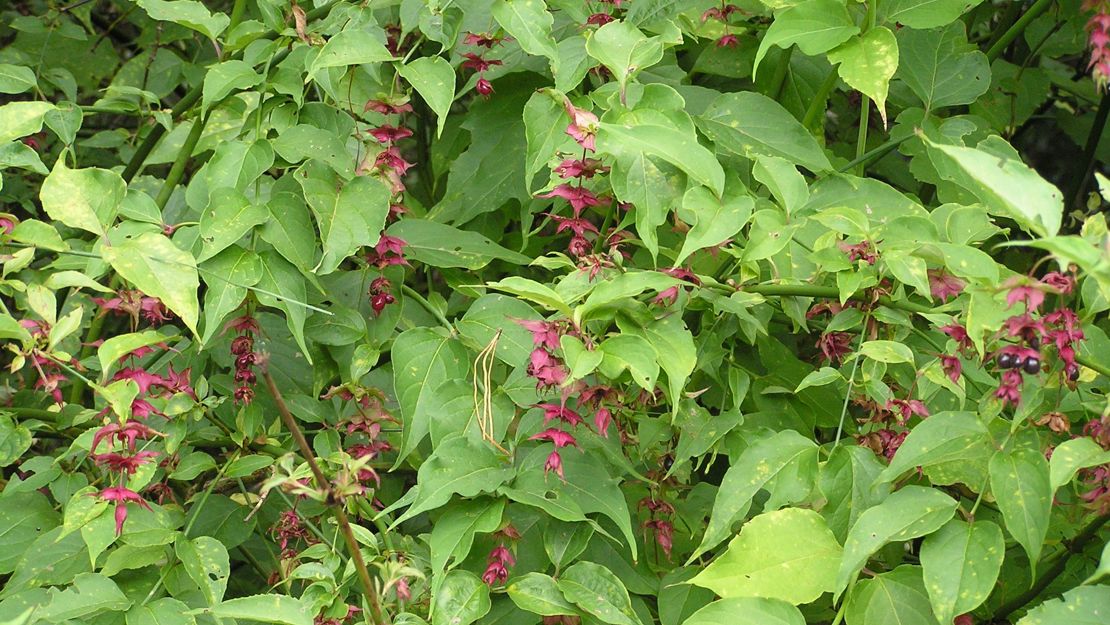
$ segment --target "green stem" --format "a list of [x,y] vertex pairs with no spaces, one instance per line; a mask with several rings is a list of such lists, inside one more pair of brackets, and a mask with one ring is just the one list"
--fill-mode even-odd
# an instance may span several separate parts
[[164,209],[174,190],[182,178],[189,160],[203,132],[205,126],[209,118],[207,114],[202,117],[195,119],[192,127],[181,149],[172,165],[169,173],[155,201],[160,211]]
[[407,285],[401,284],[401,290],[404,295],[415,300],[442,325],[454,335],[456,331],[454,327],[446,317],[422,295]]
[[867,332],[867,326],[870,320],[870,310],[864,318],[863,325],[856,348],[857,355],[854,359],[842,408],[842,412],[838,423],[832,451],[830,451],[830,455],[839,446],[854,384],[854,380],[861,358],[858,354],[862,347]]
[[1088,135],[1084,150],[1084,161],[1086,165],[1081,175],[1075,182],[1071,192],[1069,206],[1076,209],[1082,209],[1081,201],[1089,179],[1093,174],[1097,160],[1096,155],[1098,147],[1110,113],[1110,92],[1102,96],[1090,131]]
[[[865,166],[871,162],[879,159],[897,148],[914,135],[908,135],[903,137],[889,140],[883,144],[859,156],[843,166],[837,169],[837,173],[845,173],[852,170],[858,166]],[[817,177],[821,179],[829,174],[825,173]]]
[[865,95],[861,97],[861,104],[859,124],[857,139],[856,156],[854,160],[858,162],[856,168],[855,174],[858,176],[863,176],[865,167],[862,158],[866,151],[866,147],[869,127],[869,111],[871,102],[870,98]]
[[230,16],[230,21],[226,32],[231,32],[241,23],[246,7],[246,0],[235,0]]
[[996,40],[986,53],[988,60],[992,62],[999,57],[1006,48],[1023,32],[1028,25],[1050,7],[1054,0],[1037,0],[1017,21]]
[[795,46],[790,46],[785,51],[777,66],[767,89],[768,96],[776,100],[780,99],[785,79],[789,70],[790,60]]
[[996,610],[989,622],[1000,622],[1005,620],[1009,615],[1033,601],[1043,590],[1063,573],[1071,556],[1081,552],[1091,540],[1097,537],[1102,526],[1110,520],[1110,514],[1104,514],[1095,518],[1087,525],[1072,539],[1066,542],[1066,548],[1054,562],[1046,569],[1041,574],[1029,589],[1006,602]]
[[827,100],[837,81],[838,75],[837,69],[834,65],[831,69],[824,82],[820,85],[804,115],[802,123],[807,129],[811,129],[818,116],[825,111]]
[[[760,284],[762,285],[741,286],[738,290],[768,296],[789,296],[812,297],[831,299],[837,299],[841,296],[838,287],[829,287],[810,285]],[[889,307],[913,313],[929,313],[934,311],[931,307],[907,301],[896,301],[884,296],[877,299],[879,304]],[[863,294],[854,294],[848,298],[855,301],[869,302],[870,298]]]

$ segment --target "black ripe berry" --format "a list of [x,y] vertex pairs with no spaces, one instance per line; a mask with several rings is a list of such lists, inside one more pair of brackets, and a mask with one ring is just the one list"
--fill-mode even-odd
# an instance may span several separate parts
[[1078,368],[1074,368],[1068,372],[1068,376],[1069,380],[1074,382],[1079,380],[1080,373]]
[[997,359],[997,364],[1000,368],[1004,369],[1008,369],[1013,367],[1015,363],[1015,358],[1012,354],[1004,353],[999,355]]
[[1041,343],[1040,339],[1036,337],[1031,337],[1028,342],[1028,344],[1031,349],[1038,350],[1040,349]]
[[1025,372],[1031,375],[1034,375],[1039,373],[1041,369],[1041,362],[1038,358],[1030,357],[1025,362],[1023,366]]

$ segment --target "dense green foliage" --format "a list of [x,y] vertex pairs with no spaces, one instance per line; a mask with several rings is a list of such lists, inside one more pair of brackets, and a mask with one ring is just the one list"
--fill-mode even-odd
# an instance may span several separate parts
[[938,0],[307,0],[16,0],[0,6],[0,334],[5,352],[0,395],[0,625],[427,623],[433,625],[1097,624],[1110,622],[1110,240],[1105,213],[1110,187],[1100,168],[1109,161],[1110,2]]

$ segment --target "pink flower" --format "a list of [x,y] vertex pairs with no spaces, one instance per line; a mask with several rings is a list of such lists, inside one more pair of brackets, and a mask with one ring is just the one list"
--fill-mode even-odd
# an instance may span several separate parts
[[568,243],[567,251],[570,256],[576,257],[580,257],[585,255],[592,251],[592,246],[589,240],[582,236],[578,235],[574,235]]
[[599,13],[601,12],[589,15],[585,23],[589,25],[602,26],[611,22],[612,22],[616,19],[607,13]]
[[648,529],[651,529],[654,533],[657,544],[661,547],[668,558],[670,557],[673,546],[673,524],[666,520],[653,519],[645,522],[643,526]]
[[0,228],[5,234],[9,234],[13,231],[16,224],[13,218],[8,217],[0,217]]
[[908,399],[892,399],[887,403],[886,407],[889,411],[896,409],[900,416],[899,423],[904,424],[914,415],[924,417],[930,416],[925,405],[920,400]]
[[411,600],[411,590],[407,580],[408,579],[403,577],[398,579],[395,586],[395,590],[397,598],[402,601],[407,601]]
[[111,471],[118,472],[125,472],[129,475],[133,475],[137,469],[159,455],[158,452],[150,451],[140,451],[130,456],[126,456],[116,453],[112,453],[92,455],[94,462],[100,465],[105,466]]
[[1042,283],[1050,287],[1060,294],[1070,294],[1073,290],[1075,286],[1075,281],[1073,277],[1057,272],[1048,272],[1041,279]]
[[515,319],[516,322],[530,332],[532,336],[534,346],[541,346],[551,350],[556,350],[560,348],[560,338],[563,334],[558,323],[549,321],[541,320],[535,321],[531,320]]
[[471,69],[479,73],[487,71],[490,67],[503,65],[501,60],[487,60],[477,54],[468,52],[461,55],[467,59],[461,64],[461,68],[466,69]]
[[140,394],[147,394],[151,386],[166,386],[170,383],[161,376],[139,368],[125,368],[120,370],[113,376],[112,380],[115,381],[129,379],[136,383]]
[[943,370],[953,383],[958,383],[959,380],[962,374],[962,364],[959,358],[955,356],[945,355],[941,355],[940,359]]
[[126,504],[129,502],[133,502],[148,510],[152,510],[147,503],[139,494],[124,487],[110,487],[100,491],[99,496],[106,501],[116,501],[115,514],[115,524],[117,536],[121,534],[123,525],[128,515]]
[[871,242],[866,240],[853,245],[849,245],[842,242],[838,244],[841,250],[849,256],[849,261],[854,262],[862,260],[870,265],[874,265],[878,257]]
[[367,263],[380,269],[395,265],[409,265],[404,257],[404,249],[407,245],[406,241],[397,237],[382,234],[372,250],[367,253],[366,258]]
[[574,107],[569,99],[564,99],[564,106],[572,121],[565,131],[582,147],[591,151],[595,151],[595,136],[598,129],[599,118],[591,112]]
[[489,586],[493,586],[497,584],[503,584],[507,579],[508,573],[506,567],[500,562],[494,561],[490,562],[482,576],[482,580]]
[[381,143],[390,144],[413,135],[413,131],[406,127],[402,126],[393,126],[388,124],[384,124],[370,130],[368,133]]
[[557,450],[552,450],[545,462],[544,469],[545,477],[549,472],[553,471],[558,475],[561,480],[565,481],[565,477],[561,457]]
[[728,33],[716,40],[716,47],[720,48],[725,47],[737,47],[739,44],[739,38],[734,34]]
[[555,448],[561,448],[569,446],[579,447],[573,435],[557,428],[548,428],[530,437],[529,440],[542,440],[552,442]]
[[108,439],[110,445],[112,439],[124,442],[129,450],[134,451],[136,439],[147,439],[159,433],[137,421],[129,421],[122,425],[116,422],[105,425],[98,429],[93,438],[90,453],[95,454],[97,448],[104,439]]
[[553,172],[563,178],[591,178],[598,173],[606,173],[611,169],[603,165],[600,160],[592,158],[585,158],[583,159],[567,159],[553,169]]
[[395,114],[401,114],[405,112],[412,112],[412,106],[406,102],[389,102],[382,100],[372,100],[367,101],[364,107],[364,112],[369,111],[373,111],[384,115]]
[[943,270],[930,270],[927,272],[931,295],[937,298],[944,302],[950,297],[954,297],[962,293],[966,285],[964,281],[948,273]]
[[557,223],[556,234],[569,230],[575,235],[580,237],[587,233],[598,234],[598,230],[592,223],[585,219],[580,217],[570,218],[549,214],[549,217]]
[[1016,406],[1020,403],[1021,395],[1022,375],[1018,369],[1009,369],[1003,372],[1001,382],[998,388],[995,392],[995,397],[1001,400],[1004,406],[1008,404]]
[[475,91],[480,95],[487,98],[495,92],[491,82],[484,77],[480,77],[476,83],[475,87]]
[[839,362],[843,360],[844,356],[851,352],[851,344],[852,336],[844,332],[829,332],[822,335],[819,339],[817,345],[826,361],[835,362]]
[[611,411],[605,407],[600,407],[595,414],[594,423],[595,427],[600,435],[607,438],[608,434],[608,430],[613,420]]
[[600,206],[604,204],[594,193],[584,187],[580,186],[575,187],[564,183],[557,186],[549,192],[545,194],[539,194],[535,197],[542,198],[553,198],[557,197],[562,198],[570,203],[576,218],[578,217],[583,209],[589,206]]
[[495,36],[488,33],[477,33],[467,32],[464,38],[464,44],[487,48],[488,49],[500,44],[504,38]]
[[516,562],[514,557],[508,548],[501,544],[491,550],[490,554],[488,556],[488,560],[498,562],[506,566],[506,567],[515,565]]
[[544,410],[544,425],[554,419],[559,419],[573,426],[576,426],[583,422],[582,418],[574,411],[559,404],[543,403],[536,406]]
[[677,300],[679,293],[679,286],[675,285],[667,288],[659,292],[652,300],[652,304],[668,307],[674,304]]
[[404,176],[408,170],[413,164],[405,160],[396,147],[391,146],[382,151],[376,156],[374,166],[378,169],[395,171],[399,176]]
[[1019,302],[1025,302],[1028,313],[1038,310],[1045,298],[1044,286],[1037,282],[1031,281],[1027,276],[1015,276],[1002,285],[1008,290],[1006,300],[1009,307]]
[[959,349],[969,349],[974,346],[965,328],[961,325],[954,323],[937,328],[943,333],[946,334],[956,341]]

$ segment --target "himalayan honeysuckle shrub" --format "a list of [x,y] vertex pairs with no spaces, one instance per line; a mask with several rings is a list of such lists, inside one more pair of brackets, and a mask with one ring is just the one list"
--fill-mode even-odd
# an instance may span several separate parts
[[8,0],[0,15],[0,625],[355,625],[932,625],[1110,624],[1110,178],[1110,94],[1110,1],[1079,0]]

